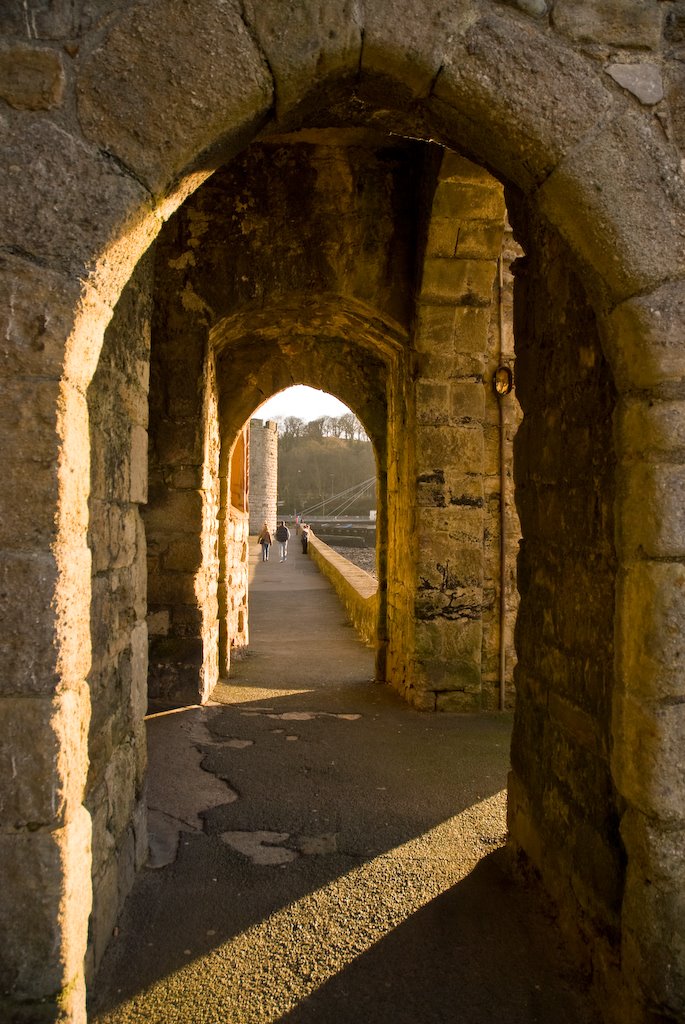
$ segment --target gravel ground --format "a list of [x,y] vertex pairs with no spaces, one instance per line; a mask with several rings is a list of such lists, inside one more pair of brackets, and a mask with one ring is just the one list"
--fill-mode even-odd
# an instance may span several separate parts
[[505,797],[511,718],[507,715],[426,715],[408,707],[390,688],[373,683],[373,652],[356,639],[332,590],[311,561],[295,550],[285,563],[260,563],[255,543],[251,548],[251,652],[234,664],[230,679],[216,686],[214,703],[148,719],[150,823],[159,856],[139,875],[90,994],[90,1024],[592,1024],[598,1021],[563,950],[542,894],[511,879],[507,867]]
[[357,566],[364,570],[375,578],[377,578],[376,565],[376,554],[374,548],[358,548],[347,545],[343,546],[337,546],[330,544],[331,548]]

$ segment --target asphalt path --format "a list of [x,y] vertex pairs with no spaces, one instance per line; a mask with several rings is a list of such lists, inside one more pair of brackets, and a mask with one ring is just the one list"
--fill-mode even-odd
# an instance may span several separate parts
[[233,664],[230,680],[219,685],[212,704],[149,718],[151,865],[140,873],[91,992],[90,1020],[99,1024],[425,1024],[593,1024],[598,1020],[565,954],[542,893],[510,878],[506,849],[505,792],[511,719],[507,716],[426,715],[410,709],[390,689],[373,681],[373,652],[358,641],[330,587],[292,540],[288,560],[261,563],[251,542],[250,654]]

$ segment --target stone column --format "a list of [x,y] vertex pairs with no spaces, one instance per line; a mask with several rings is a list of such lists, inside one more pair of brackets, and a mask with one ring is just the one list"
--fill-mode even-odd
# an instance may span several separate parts
[[618,467],[617,546],[620,562],[617,584],[616,648],[616,693],[613,704],[613,773],[624,804],[620,833],[626,848],[627,866],[622,914],[622,972],[628,996],[624,1019],[632,1024],[644,1020],[644,1005],[658,1008],[664,1021],[685,1019],[685,761],[685,677],[683,673],[683,635],[685,631],[685,527],[682,516],[685,491],[685,402],[681,399],[684,376],[683,323],[685,316],[685,287],[679,281],[618,306],[607,322],[607,347],[615,365],[618,385],[622,393],[615,420]]
[[98,367],[88,390],[91,450],[91,481],[89,501],[89,541],[92,554],[92,663],[89,678],[92,712],[89,736],[89,767],[86,803],[93,822],[93,907],[89,932],[88,977],[92,977],[109,941],[121,907],[133,883],[135,871],[147,858],[146,806],[144,780],[146,761],[145,716],[147,705],[146,546],[139,506],[147,500],[147,440],[152,261],[149,255],[142,259],[119,299],[105,337]]
[[425,709],[470,710],[481,707],[484,586],[484,479],[487,472],[484,428],[486,401],[493,402],[487,378],[493,362],[488,358],[493,297],[504,224],[504,203],[501,186],[488,173],[455,154],[444,155],[431,212],[414,337],[415,360],[417,553],[415,591],[416,645],[409,699]]
[[0,805],[0,859],[3,883],[0,898],[3,1009],[9,1014],[80,1024],[86,1022],[83,966],[91,901],[91,821],[83,804],[88,765],[87,743],[90,703],[86,679],[90,665],[90,594],[91,560],[86,540],[89,451],[89,425],[85,391],[92,366],[75,367],[62,382],[64,343],[68,334],[96,359],[108,311],[96,304],[87,309],[79,285],[44,267],[6,254],[0,261],[0,329],[4,343],[0,373],[0,431],[3,486],[0,490],[0,619],[3,625],[0,646],[0,761],[3,795]]
[[248,477],[250,429],[246,424],[239,433],[237,439],[223,438],[220,475],[221,485],[220,532],[219,621],[219,667],[222,678],[228,676],[232,657],[245,651],[249,640],[247,607],[248,599],[249,524],[247,484]]
[[214,355],[208,340],[208,311],[177,266],[173,237],[162,236],[158,245],[155,273],[155,300],[152,341],[150,401],[150,466],[149,501],[144,516],[148,548],[148,586],[150,649],[150,697],[166,703],[194,703],[206,697],[218,678],[218,485],[219,451],[218,401]]
[[271,533],[275,530],[277,521],[278,444],[277,424],[273,421],[262,421],[258,419],[250,419],[249,462],[249,517],[250,534],[258,535],[265,520]]

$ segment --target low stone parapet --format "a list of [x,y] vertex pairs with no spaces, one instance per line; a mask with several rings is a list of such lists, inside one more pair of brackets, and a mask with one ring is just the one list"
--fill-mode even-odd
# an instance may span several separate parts
[[325,577],[331,582],[346,611],[347,615],[365,644],[375,645],[377,634],[378,604],[378,582],[369,574],[338,553],[313,534],[310,529],[308,549],[309,554]]

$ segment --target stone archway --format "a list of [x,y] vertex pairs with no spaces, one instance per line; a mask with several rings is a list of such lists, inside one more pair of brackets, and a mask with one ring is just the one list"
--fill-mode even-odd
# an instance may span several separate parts
[[[563,239],[589,295],[618,392],[616,419],[616,648],[611,743],[613,777],[620,796],[627,869],[620,919],[621,973],[630,997],[623,1017],[644,1020],[645,1007],[676,1020],[684,1000],[682,955],[676,956],[682,874],[683,797],[677,753],[682,732],[679,651],[683,543],[679,515],[683,284],[682,185],[677,147],[664,139],[659,123],[606,76],[599,51],[584,53],[585,40],[613,45],[615,26],[589,3],[541,22],[494,5],[460,5],[437,16],[432,5],[381,5],[359,17],[308,4],[284,31],[275,3],[249,11],[249,27],[232,5],[137,4],[97,26],[54,23],[40,30],[60,44],[40,46],[42,86],[23,99],[9,89],[7,207],[2,270],[12,316],[7,362],[8,407],[22,412],[4,427],[10,472],[20,477],[22,452],[40,464],[27,489],[9,487],[5,496],[8,650],[8,762],[34,766],[19,774],[3,819],[3,844],[10,881],[3,913],[8,940],[9,980],[21,1000],[53,999],[55,1017],[83,1019],[82,961],[90,900],[81,880],[89,875],[90,820],[83,809],[90,696],[84,682],[90,669],[90,555],[86,541],[89,432],[85,392],[95,369],[111,308],[164,217],[215,168],[276,116],[280,129],[300,126],[326,106],[398,131],[434,137],[465,151],[522,191],[541,218]],[[673,33],[658,41],[664,10],[648,2],[622,32],[621,45],[652,48],[670,61]],[[525,817],[515,826],[517,842],[536,860],[536,831]],[[67,76],[61,42],[81,31],[81,49]],[[37,925],[28,940],[24,927],[29,904]]]

